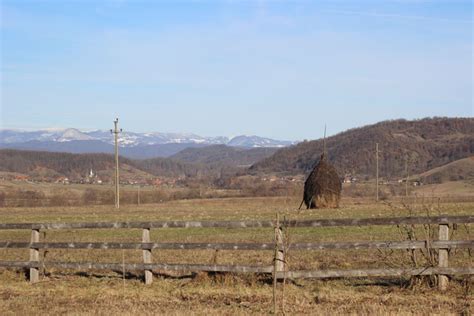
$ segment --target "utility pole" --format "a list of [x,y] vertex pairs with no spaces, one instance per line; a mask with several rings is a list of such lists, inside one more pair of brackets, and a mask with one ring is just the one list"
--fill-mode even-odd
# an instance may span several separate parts
[[114,130],[110,130],[113,135],[114,133],[115,153],[115,206],[118,210],[119,208],[119,197],[120,199],[119,192],[119,167],[118,146],[118,134],[123,131],[121,130],[123,129],[118,129],[118,119],[117,117],[114,121]]
[[376,143],[376,200],[378,203],[379,199],[379,152],[378,143]]
[[409,179],[408,166],[408,156],[406,156],[405,159],[405,170],[406,174],[405,189],[406,197],[408,197],[408,183]]
[[138,185],[137,196],[137,205],[140,205],[140,184]]

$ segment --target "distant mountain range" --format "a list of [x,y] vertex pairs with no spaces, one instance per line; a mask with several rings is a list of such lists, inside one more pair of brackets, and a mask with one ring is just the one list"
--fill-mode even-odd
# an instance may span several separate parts
[[[446,165],[439,174],[422,174],[423,181],[432,182],[472,178],[472,158],[452,165],[447,165],[452,162],[474,156],[474,118],[429,118],[418,120],[392,120],[349,130],[327,138],[326,145],[329,160],[334,164],[340,175],[351,174],[361,179],[372,179],[375,174],[375,143],[379,144],[379,173],[382,178],[391,179],[399,179],[406,176],[405,161],[411,176]],[[210,177],[237,174],[266,175],[270,174],[289,175],[298,175],[307,174],[318,160],[323,150],[323,139],[307,141],[283,148],[247,147],[242,145],[247,140],[254,144],[262,139],[255,139],[251,137],[228,140],[226,144],[209,144],[209,140],[201,142],[189,142],[197,136],[187,138],[180,136],[171,139],[176,142],[179,138],[184,143],[143,144],[123,147],[120,152],[121,156],[135,158],[156,157],[144,160],[122,159],[122,163],[129,166],[134,176],[145,175],[179,177]],[[34,150],[29,152],[16,150],[4,149],[0,150],[0,171],[24,173],[34,176],[57,173],[71,177],[85,174],[91,169],[104,173],[104,179],[113,169],[113,156],[94,154],[80,155],[43,152],[47,151],[58,151],[74,153],[99,152],[113,153],[113,145],[100,139],[97,132],[83,133],[69,130],[49,132],[57,136],[37,132],[37,139],[27,138],[24,134],[20,135],[3,130],[1,133],[3,146],[15,145],[17,149]],[[10,143],[5,141],[20,141],[24,142]],[[233,148],[231,143],[240,145]]]
[[[127,132],[120,133],[119,140],[120,152],[123,156],[136,159],[143,159],[157,157],[169,157],[187,148],[199,148],[214,145],[225,145],[233,147],[252,148],[282,148],[293,144],[295,142],[277,140],[255,136],[247,136],[243,135],[230,138],[221,136],[217,137],[205,137],[188,133],[161,133],[157,132],[147,133]],[[113,138],[110,131],[97,130],[93,131],[83,131],[73,128],[65,129],[49,129],[32,131],[5,129],[0,130],[0,148],[78,153],[113,153]]]

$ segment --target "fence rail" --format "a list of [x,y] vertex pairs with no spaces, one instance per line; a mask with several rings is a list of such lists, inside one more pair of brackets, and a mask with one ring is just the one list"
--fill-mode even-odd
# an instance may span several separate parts
[[[86,269],[109,270],[115,270],[122,271],[123,268],[129,271],[157,270],[176,271],[194,271],[217,272],[230,272],[269,273],[273,273],[273,266],[269,265],[265,266],[225,265],[176,264],[166,264],[156,263],[152,264],[136,263],[97,263],[75,262],[48,262],[47,266],[51,267],[67,269]],[[277,272],[277,279],[290,278],[330,278],[353,277],[388,276],[405,276],[428,275],[436,275],[440,274],[451,275],[459,275],[474,274],[474,268],[453,268],[427,267],[425,268],[392,268],[370,269],[363,269],[341,270],[337,269],[314,271],[281,271]],[[4,261],[0,263],[0,267],[31,268],[42,268],[41,262],[17,261]]]
[[[38,281],[40,268],[45,267],[45,262],[40,262],[39,249],[135,249],[143,251],[143,263],[105,263],[83,262],[47,262],[47,266],[65,269],[134,270],[141,270],[145,272],[145,282],[149,285],[152,281],[152,270],[165,270],[269,273],[273,273],[274,278],[315,278],[426,275],[438,275],[440,289],[445,289],[447,285],[447,275],[474,274],[474,267],[448,267],[448,250],[456,248],[474,249],[474,240],[449,240],[449,224],[474,223],[474,216],[437,216],[433,217],[406,217],[347,219],[319,219],[298,221],[294,220],[280,222],[276,220],[256,221],[166,221],[144,222],[104,222],[82,223],[0,223],[0,230],[31,230],[31,242],[0,241],[0,249],[30,249],[30,261],[0,261],[0,267],[15,268],[28,268],[30,272],[30,282]],[[283,228],[313,228],[343,226],[404,225],[418,225],[434,224],[439,226],[439,240],[413,241],[368,241],[293,243],[289,245],[290,249],[303,251],[329,249],[438,249],[438,267],[412,268],[357,269],[347,270],[287,271],[285,265]],[[274,242],[266,243],[155,243],[150,241],[150,229],[165,229],[166,228],[220,228],[235,229],[258,228],[274,228]],[[273,265],[261,266],[152,263],[152,250],[173,249],[177,250],[198,249],[257,251],[274,251]],[[143,229],[142,242],[40,242],[40,230],[54,230],[56,229],[72,230],[79,229]]]
[[[247,272],[252,273],[273,273],[273,266],[270,265],[264,266],[232,265],[216,265],[194,264],[176,264],[154,263],[100,263],[78,262],[48,262],[46,266],[51,267],[67,269],[80,269],[115,270],[123,271],[121,270],[124,269],[128,271],[133,270],[141,271],[146,270],[152,270],[191,271],[220,272],[238,272],[243,273]],[[0,262],[0,266],[7,267],[40,268],[43,266],[41,262],[19,261],[5,261]]]
[[[131,229],[158,228],[231,228],[235,229],[242,228],[259,228],[264,227],[271,228],[275,226],[275,221],[271,220],[263,221],[166,221],[144,222],[91,222],[85,223],[81,222],[73,223],[0,223],[0,230],[9,229],[114,229],[127,228]],[[424,216],[418,217],[366,218],[360,219],[334,219],[292,220],[284,221],[282,224],[288,227],[323,227],[346,226],[363,226],[386,225],[403,225],[426,224],[447,224],[474,223],[474,216],[466,215],[468,216],[438,216],[428,217]]]
[[[27,249],[31,248],[38,249],[125,249],[152,250],[156,249],[177,250],[185,249],[192,250],[252,250],[256,251],[263,250],[275,250],[275,243],[126,243],[104,242],[99,243],[85,242],[39,242],[35,243],[25,242],[0,242],[0,248],[4,248]],[[423,249],[428,248],[439,249],[448,248],[452,249],[456,248],[465,249],[474,248],[474,240],[453,240],[449,241],[380,241],[342,242],[299,243],[290,244],[290,249],[295,250],[312,250],[335,249]]]
[[474,268],[453,268],[429,267],[424,268],[394,268],[372,269],[333,270],[309,271],[300,271],[278,272],[276,276],[281,278],[285,276],[288,278],[325,278],[370,277],[384,277],[382,276],[391,277],[411,276],[432,275],[465,275],[474,274]]

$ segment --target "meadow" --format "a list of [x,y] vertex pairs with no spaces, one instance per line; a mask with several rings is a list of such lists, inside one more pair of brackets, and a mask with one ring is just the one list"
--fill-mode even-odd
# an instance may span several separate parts
[[[76,250],[54,249],[40,252],[45,264],[38,283],[29,285],[22,270],[0,268],[0,309],[8,314],[44,313],[103,314],[117,313],[170,314],[226,314],[269,313],[273,310],[271,276],[250,274],[197,273],[156,271],[153,285],[143,285],[141,272],[60,270],[47,267],[47,261],[113,262],[142,262],[142,250]],[[472,202],[443,202],[431,196],[416,201],[390,200],[374,203],[367,199],[343,198],[340,209],[297,210],[300,200],[296,197],[255,197],[166,201],[158,204],[124,205],[118,210],[108,206],[0,208],[2,223],[35,222],[155,221],[162,220],[273,220],[278,212],[281,219],[358,218],[421,215],[473,215],[474,206]],[[279,311],[287,313],[309,313],[313,314],[346,313],[377,314],[404,313],[428,314],[437,313],[472,313],[473,281],[471,277],[456,277],[451,280],[448,291],[440,293],[429,279],[401,277],[318,280],[290,280],[278,285]],[[410,267],[412,263],[410,252],[403,250],[346,250],[294,251],[290,250],[286,256],[291,270],[310,269],[400,267]],[[288,230],[289,242],[407,240],[407,227],[370,226],[360,227],[294,228]],[[240,229],[193,228],[189,229],[151,229],[151,242],[273,242],[272,228]],[[153,262],[178,263],[199,263],[272,265],[273,251],[153,250]],[[41,234],[41,241],[141,242],[141,229],[118,229],[114,230],[49,230]],[[451,252],[450,266],[472,266],[471,253],[463,248]],[[28,251],[24,249],[1,249],[0,260],[28,260]],[[29,241],[30,232],[26,230],[0,231],[0,240]],[[459,225],[453,232],[452,239],[473,239],[470,225]],[[417,239],[426,238],[426,227],[417,227],[413,230]],[[421,266],[427,262],[420,250],[417,263]]]

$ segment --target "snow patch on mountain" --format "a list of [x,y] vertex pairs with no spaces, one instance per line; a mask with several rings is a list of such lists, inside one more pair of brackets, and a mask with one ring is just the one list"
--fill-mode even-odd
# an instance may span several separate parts
[[56,139],[56,141],[63,142],[74,140],[94,140],[94,138],[78,130],[73,128],[68,128],[70,129],[67,129],[63,132],[62,133],[59,138]]
[[[128,131],[124,131],[120,133],[118,138],[120,146],[125,147],[131,147],[151,145],[174,144],[225,145],[239,147],[285,147],[293,144],[295,142],[277,140],[251,135],[252,136],[245,135],[237,136],[230,139],[224,136],[210,137],[204,137],[190,133],[165,133],[155,132],[139,133]],[[88,131],[83,131],[73,128],[60,129],[56,128],[52,129],[44,129],[35,131],[6,129],[0,129],[0,143],[4,144],[23,143],[33,141],[49,141],[58,142],[81,141],[101,141],[110,144],[114,144],[114,138],[111,131],[98,130]]]
[[242,136],[237,136],[232,138],[227,144],[228,146],[243,147],[284,147],[294,144],[290,141],[282,141],[266,138],[261,137],[253,135],[249,136],[245,135],[240,135]]

